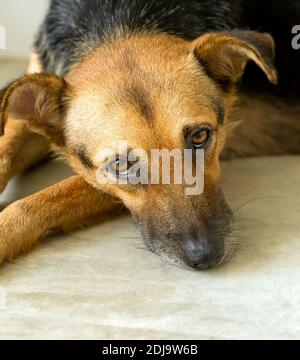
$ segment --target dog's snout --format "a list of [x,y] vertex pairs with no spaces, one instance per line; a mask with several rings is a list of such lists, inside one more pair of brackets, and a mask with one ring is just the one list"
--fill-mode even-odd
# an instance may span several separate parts
[[216,244],[216,242],[210,243],[207,238],[204,242],[202,238],[201,242],[189,239],[184,242],[183,251],[183,258],[186,264],[190,267],[200,270],[204,270],[218,264],[222,259],[224,255],[224,248],[220,244]]

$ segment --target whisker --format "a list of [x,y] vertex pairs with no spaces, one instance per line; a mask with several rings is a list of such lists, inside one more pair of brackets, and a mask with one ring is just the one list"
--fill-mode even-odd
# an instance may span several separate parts
[[261,200],[264,199],[276,198],[276,196],[261,196],[263,197],[258,197],[247,201],[239,206],[235,209],[234,208],[233,212],[235,215],[236,213],[247,205],[255,201]]

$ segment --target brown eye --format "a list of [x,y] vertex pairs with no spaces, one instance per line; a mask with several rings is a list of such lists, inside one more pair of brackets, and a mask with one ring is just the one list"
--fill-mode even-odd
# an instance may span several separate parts
[[208,143],[210,139],[210,135],[211,133],[210,129],[206,128],[203,128],[193,134],[192,143],[193,141],[193,147],[196,149],[201,149],[205,147]]
[[128,170],[130,166],[128,160],[125,158],[119,158],[115,160],[117,161],[112,162],[110,166],[112,171],[117,175],[127,174]]
[[108,167],[108,171],[115,176],[120,177],[124,177],[124,178],[129,176],[132,175],[132,169],[133,165],[137,162],[133,161],[129,161],[127,157],[126,156],[122,156],[110,162]]

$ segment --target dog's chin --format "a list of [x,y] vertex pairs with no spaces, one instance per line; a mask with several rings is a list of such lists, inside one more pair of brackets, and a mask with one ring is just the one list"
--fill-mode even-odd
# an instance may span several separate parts
[[161,241],[159,241],[144,239],[145,244],[150,251],[157,255],[165,262],[169,264],[174,265],[181,268],[189,268],[185,263],[182,257],[181,250],[179,246],[170,247],[166,247]]

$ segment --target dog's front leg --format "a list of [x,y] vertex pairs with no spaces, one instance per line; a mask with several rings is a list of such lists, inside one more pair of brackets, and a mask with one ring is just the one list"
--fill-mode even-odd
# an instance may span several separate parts
[[50,231],[68,231],[97,219],[101,220],[106,215],[116,212],[122,208],[122,204],[117,200],[105,194],[98,191],[88,184],[79,176],[74,176],[49,188],[14,203],[6,208],[0,215],[0,263],[6,260],[11,260],[21,254],[30,250],[44,234]]

